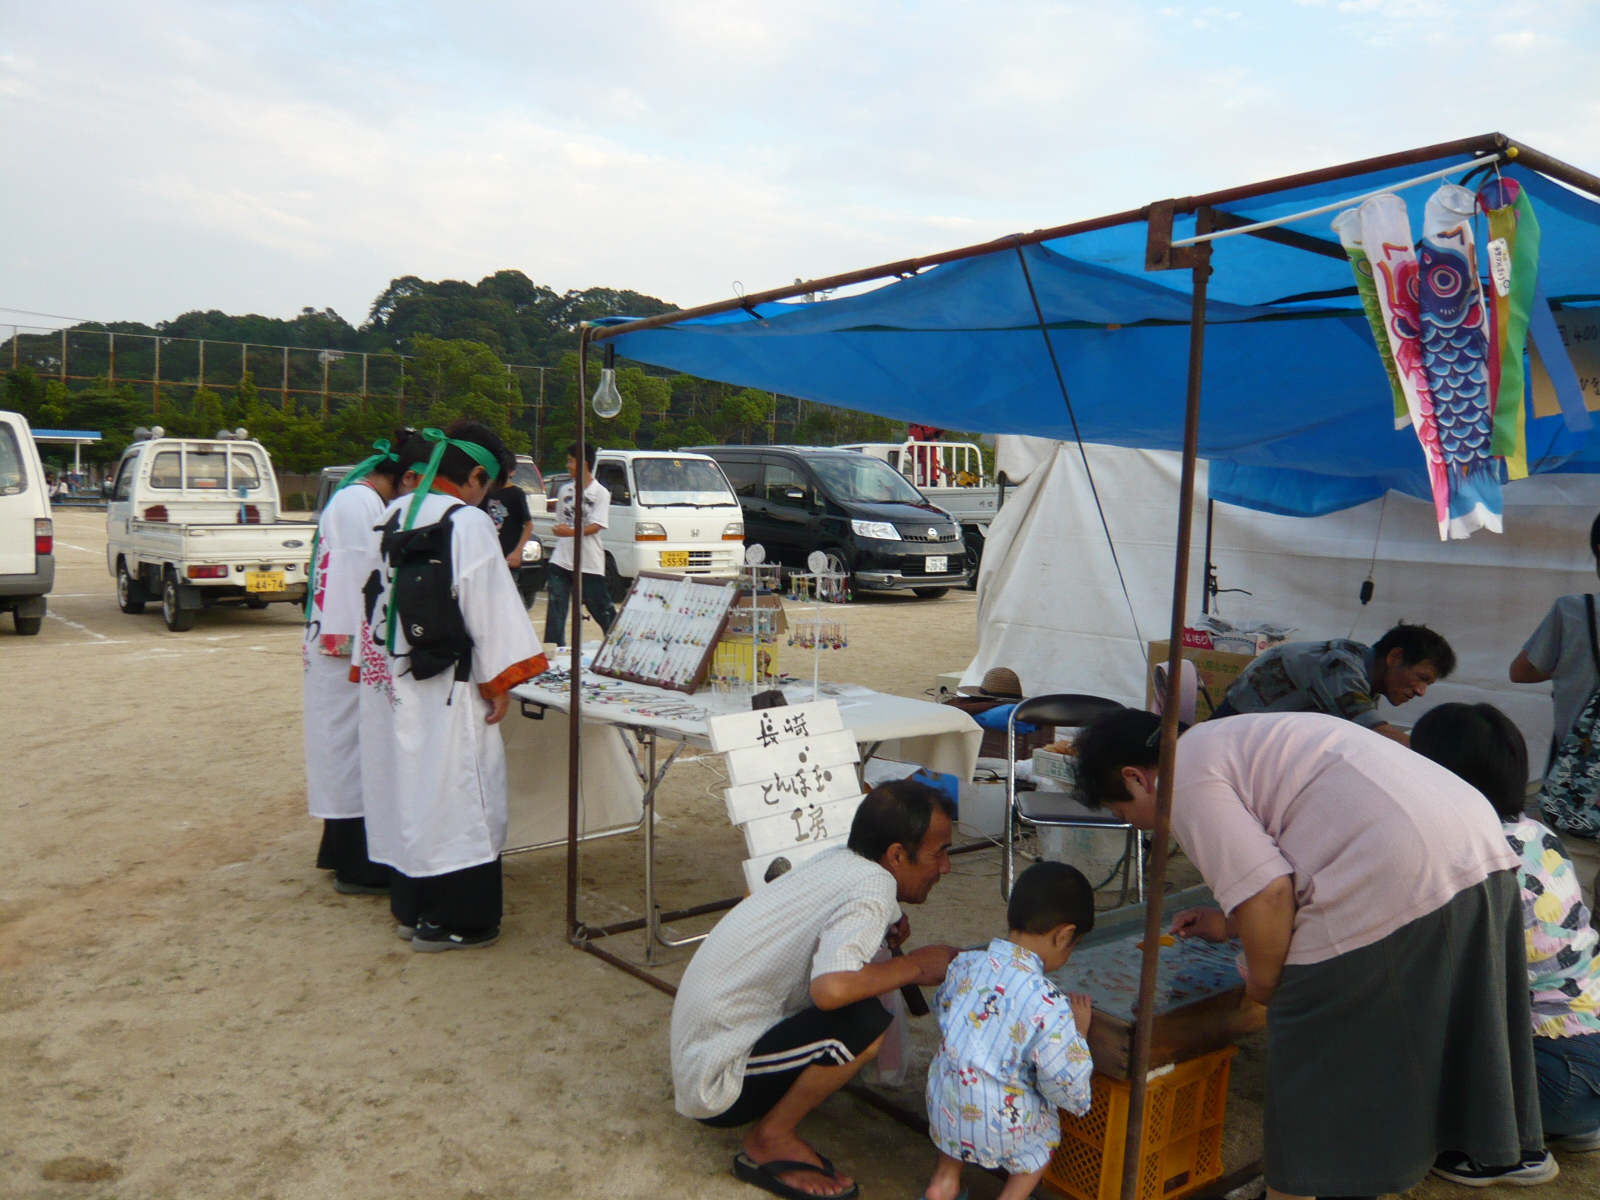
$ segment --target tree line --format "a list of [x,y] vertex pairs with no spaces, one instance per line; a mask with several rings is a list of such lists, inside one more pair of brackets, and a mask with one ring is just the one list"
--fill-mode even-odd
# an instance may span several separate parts
[[[121,455],[137,427],[159,425],[173,435],[204,437],[242,425],[269,450],[280,469],[300,474],[364,457],[372,441],[403,425],[422,427],[469,416],[491,426],[520,454],[536,452],[543,468],[558,468],[575,431],[579,323],[614,315],[641,317],[678,310],[673,304],[632,291],[595,287],[560,293],[507,269],[477,282],[397,278],[376,298],[360,326],[331,310],[306,308],[292,320],[198,310],[152,326],[134,322],[83,323],[67,335],[134,334],[121,340],[77,337],[88,349],[73,351],[74,371],[93,378],[65,383],[52,375],[59,360],[0,343],[18,364],[4,375],[0,407],[20,411],[37,427],[98,429],[103,441],[83,451],[87,461],[109,462]],[[906,425],[888,419],[620,361],[616,377],[624,408],[614,420],[589,419],[590,436],[607,448],[675,449],[700,444],[783,441],[805,444],[902,440]],[[324,413],[303,395],[277,393],[278,378],[259,379],[248,354],[207,367],[169,349],[159,366],[160,390],[132,379],[150,379],[157,338],[327,350],[365,356],[382,382],[358,402],[345,394]],[[541,404],[537,377],[507,366],[544,367]],[[316,381],[296,376],[294,391],[314,390]],[[590,356],[589,387],[598,379],[598,356]],[[293,370],[315,373],[309,358]]]

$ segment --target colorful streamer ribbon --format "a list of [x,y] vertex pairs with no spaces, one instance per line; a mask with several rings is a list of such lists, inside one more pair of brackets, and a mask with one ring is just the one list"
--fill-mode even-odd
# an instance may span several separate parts
[[[343,478],[330,495],[330,499],[346,487],[363,479],[384,461],[398,461],[398,456],[387,439],[378,439],[371,445],[378,453],[360,462]],[[313,536],[310,562],[313,575],[307,594],[305,613],[307,621],[311,619],[315,594],[315,576],[320,538],[320,522]]]

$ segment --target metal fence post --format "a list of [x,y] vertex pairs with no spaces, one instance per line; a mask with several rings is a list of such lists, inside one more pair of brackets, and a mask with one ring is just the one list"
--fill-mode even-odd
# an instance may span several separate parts
[[61,353],[60,382],[64,388],[66,384],[68,368],[67,364],[68,354],[68,332],[64,327],[61,331]]
[[198,381],[196,389],[196,393],[205,387],[205,339],[198,339]]
[[329,386],[330,358],[328,353],[325,349],[319,356],[322,360],[323,371],[322,376],[321,409],[321,416],[325,421],[329,414]]
[[362,411],[366,412],[366,407],[368,395],[368,352],[362,352],[362,361],[361,400]]
[[281,406],[283,410],[287,411],[289,404],[289,354],[290,348],[284,345],[282,359],[282,401]]
[[115,331],[108,332],[108,386],[114,386],[115,378]]
[[162,339],[159,334],[154,337],[154,376],[152,384],[152,413],[159,413],[161,376],[160,369]]

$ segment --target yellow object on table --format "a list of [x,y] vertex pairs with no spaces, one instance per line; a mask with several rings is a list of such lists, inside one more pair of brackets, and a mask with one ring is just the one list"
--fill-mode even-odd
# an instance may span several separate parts
[[[1136,1200],[1180,1200],[1225,1173],[1220,1154],[1231,1060],[1237,1049],[1231,1046],[1183,1063],[1148,1081]],[[1116,1200],[1120,1193],[1131,1084],[1096,1073],[1092,1079],[1093,1103],[1083,1118],[1061,1113],[1062,1140],[1045,1169],[1044,1180],[1076,1200]]]

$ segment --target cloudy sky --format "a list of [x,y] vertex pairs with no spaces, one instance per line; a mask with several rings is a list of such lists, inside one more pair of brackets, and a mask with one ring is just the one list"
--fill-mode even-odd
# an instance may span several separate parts
[[1496,129],[1590,170],[1600,170],[1600,0],[1281,0],[1213,6],[1143,2],[790,0],[654,0],[253,3],[219,0],[0,0],[0,307],[0,320],[59,324],[10,310],[149,322],[201,307],[289,316],[308,304],[360,320],[386,281],[403,274],[472,280],[510,266],[558,289],[599,285],[632,288],[686,305],[788,282],[1185,194]]

